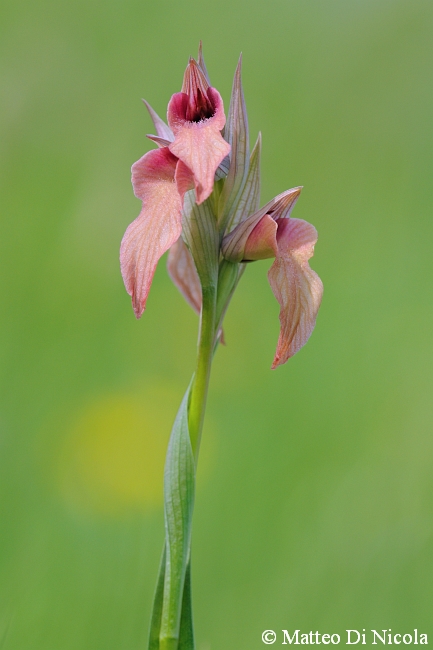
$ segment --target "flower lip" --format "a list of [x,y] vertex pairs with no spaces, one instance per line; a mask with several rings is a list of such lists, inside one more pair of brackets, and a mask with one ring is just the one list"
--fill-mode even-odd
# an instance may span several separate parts
[[[221,133],[226,121],[222,99],[217,90],[209,86],[206,91],[207,97],[211,100],[212,114],[208,119],[202,119],[203,113],[194,113],[198,121],[191,121],[190,100],[189,96],[184,92],[175,93],[170,100],[167,111],[168,123],[174,134],[174,141],[169,144],[170,151],[190,169],[193,175],[196,194],[196,201],[199,205],[208,198],[213,190],[215,173],[221,163],[231,150],[230,144],[223,139]],[[207,81],[195,62],[189,64],[185,77],[190,79],[188,70],[192,70],[203,85],[205,90]],[[194,100],[194,88],[191,92]],[[202,95],[199,98],[201,102]]]

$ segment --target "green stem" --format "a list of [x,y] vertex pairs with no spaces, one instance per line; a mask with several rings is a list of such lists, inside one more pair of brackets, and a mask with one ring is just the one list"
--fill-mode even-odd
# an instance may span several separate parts
[[192,448],[195,460],[197,462],[206,404],[214,345],[216,312],[216,296],[217,292],[215,287],[203,287],[202,294],[203,297],[200,327],[197,362],[193,387],[192,386],[189,410],[189,430]]

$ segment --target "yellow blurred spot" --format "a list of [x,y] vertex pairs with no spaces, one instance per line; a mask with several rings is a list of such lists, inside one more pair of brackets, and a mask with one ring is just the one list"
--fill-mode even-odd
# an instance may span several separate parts
[[59,475],[62,494],[74,508],[115,516],[134,511],[148,511],[160,507],[163,501],[163,469],[170,431],[182,396],[178,389],[171,389],[164,385],[143,388],[139,393],[107,396],[88,406],[75,421],[65,439],[60,458]]

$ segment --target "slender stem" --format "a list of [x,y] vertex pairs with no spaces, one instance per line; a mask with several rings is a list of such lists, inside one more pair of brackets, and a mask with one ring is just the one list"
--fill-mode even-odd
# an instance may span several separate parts
[[210,374],[214,345],[216,312],[216,287],[203,287],[203,296],[196,370],[191,395],[189,410],[189,430],[192,449],[196,462],[197,462],[206,403]]

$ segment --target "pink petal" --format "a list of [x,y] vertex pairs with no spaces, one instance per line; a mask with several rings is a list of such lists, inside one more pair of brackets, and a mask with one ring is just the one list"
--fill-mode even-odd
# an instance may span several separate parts
[[174,142],[170,144],[170,151],[181,160],[193,172],[196,192],[196,201],[199,205],[212,194],[215,173],[220,164],[230,151],[230,146],[222,137],[220,132],[225,123],[223,103],[218,91],[210,87],[207,92],[212,104],[214,113],[211,117],[195,122],[186,119],[189,102],[187,94],[177,93],[171,98],[168,108],[168,121],[173,130],[175,137]]
[[213,107],[207,92],[210,86],[206,77],[199,64],[191,57],[185,72],[181,92],[187,95],[189,99],[186,120],[196,121],[209,117],[213,112]]
[[202,294],[200,281],[196,269],[193,259],[189,250],[180,236],[179,239],[171,246],[168,257],[167,264],[167,270],[173,282],[182,294],[186,300],[199,315],[202,302]]
[[[254,230],[263,219],[267,215],[274,220],[281,220],[289,216],[299,196],[302,189],[300,186],[286,191],[276,196],[263,207],[253,214],[245,218],[230,232],[224,238],[222,244],[222,254],[228,260],[234,262],[239,262],[243,260],[258,259],[265,259],[257,256],[260,246],[259,246],[254,258],[246,257],[245,250],[248,240]],[[276,244],[272,244],[272,248],[276,250]],[[273,257],[266,253],[265,257]],[[252,255],[252,245],[249,254]],[[271,227],[268,221],[267,228]]]
[[180,196],[174,179],[177,160],[170,152],[167,147],[148,152],[132,166],[132,182],[135,195],[143,201],[141,213],[128,227],[122,240],[120,254],[121,270],[127,292],[132,296],[133,307],[137,318],[142,315],[158,260],[169,247],[179,238],[182,226],[181,221],[182,200]]
[[146,100],[142,99],[148,111],[153,122],[158,136],[171,142],[174,138],[172,131],[167,125],[158,115]]
[[248,238],[245,247],[243,261],[252,261],[266,259],[278,256],[277,236],[277,223],[272,217],[266,214],[253,229]]
[[268,273],[268,278],[273,292],[281,307],[280,312],[280,333],[275,357],[272,365],[272,369],[284,363],[306,343],[314,328],[317,314],[321,302],[323,291],[323,285],[317,274],[309,267],[308,260],[313,255],[314,245],[317,240],[317,233],[314,227],[305,221],[296,219],[283,219],[278,221],[278,228],[277,237],[279,254]]
[[180,160],[178,160],[175,175],[175,179],[177,186],[179,194],[183,197],[186,192],[194,188],[194,178],[192,173],[190,169]]

